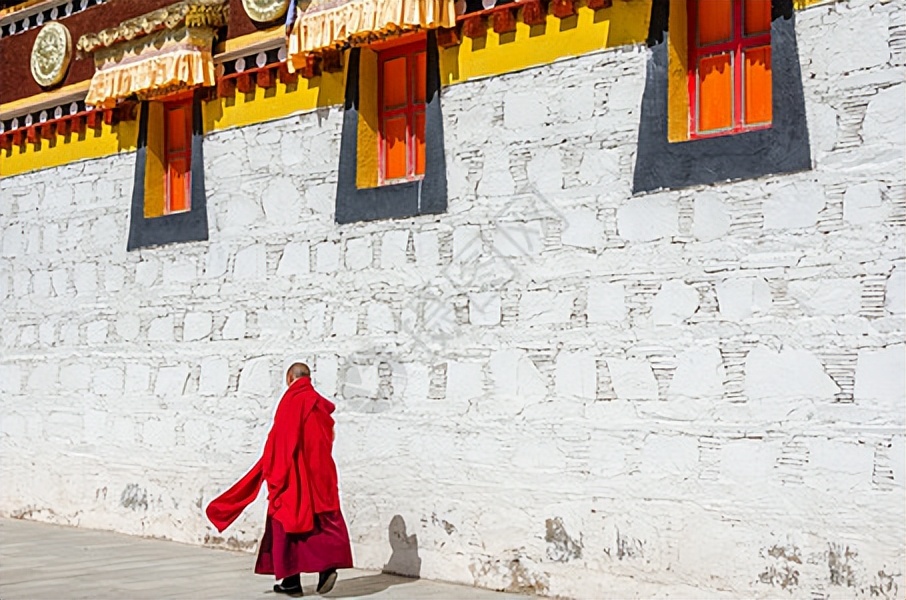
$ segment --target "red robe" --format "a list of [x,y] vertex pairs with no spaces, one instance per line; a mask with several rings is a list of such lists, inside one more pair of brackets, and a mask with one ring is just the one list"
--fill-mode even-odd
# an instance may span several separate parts
[[209,520],[222,533],[257,496],[263,481],[267,481],[268,497],[268,515],[279,521],[286,533],[305,533],[314,529],[314,515],[340,510],[336,468],[332,455],[335,405],[318,394],[312,387],[310,377],[298,378],[291,384],[280,401],[261,458],[243,478],[211,502],[205,510]]

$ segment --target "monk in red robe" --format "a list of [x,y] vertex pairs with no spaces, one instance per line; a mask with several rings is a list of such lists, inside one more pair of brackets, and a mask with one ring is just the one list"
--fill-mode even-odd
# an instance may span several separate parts
[[335,405],[313,390],[308,365],[295,362],[286,373],[288,387],[279,404],[260,459],[243,478],[209,504],[205,512],[212,524],[222,533],[257,496],[263,481],[267,481],[268,505],[265,529],[254,573],[272,574],[283,581],[274,586],[274,591],[297,596],[302,594],[300,573],[319,573],[318,593],[328,593],[337,579],[337,569],[353,567],[348,531],[340,509],[336,467],[332,457]]

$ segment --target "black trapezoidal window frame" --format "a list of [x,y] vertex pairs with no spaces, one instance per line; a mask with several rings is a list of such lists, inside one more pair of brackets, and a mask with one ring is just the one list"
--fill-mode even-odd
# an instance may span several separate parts
[[141,103],[130,221],[130,226],[127,251],[131,251],[139,248],[185,242],[209,240],[204,176],[202,90],[195,90],[192,101],[192,135],[191,146],[190,185],[191,203],[189,211],[150,218],[146,218],[144,214],[148,132],[149,122],[149,104],[146,100]]
[[426,44],[426,135],[425,177],[417,180],[366,188],[357,188],[360,48],[350,49],[347,70],[336,201],[336,222],[340,224],[384,219],[405,218],[423,215],[444,213],[447,208],[447,186],[442,114],[440,96],[439,54],[434,30],[428,30]]
[[663,189],[676,189],[731,180],[753,179],[764,175],[805,171],[811,169],[811,154],[795,28],[795,16],[791,0],[773,0],[771,30],[772,76],[772,127],[764,129],[723,136],[668,142],[668,61],[667,42],[670,1],[654,0],[648,41],[651,51],[647,66],[645,90],[643,94],[638,139],[638,148],[633,180],[633,194]]

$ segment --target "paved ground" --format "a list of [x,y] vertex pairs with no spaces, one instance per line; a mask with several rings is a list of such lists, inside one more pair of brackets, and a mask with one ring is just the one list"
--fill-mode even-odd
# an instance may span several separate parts
[[[19,520],[0,519],[0,596],[1,600],[82,599],[130,599],[223,598],[278,600],[286,597],[272,592],[273,578],[252,574],[254,555],[134,537],[113,533],[57,526]],[[487,599],[522,598],[474,588],[410,579],[361,570],[343,570],[335,587],[327,598]],[[316,576],[303,579],[305,596],[316,596],[314,589]]]

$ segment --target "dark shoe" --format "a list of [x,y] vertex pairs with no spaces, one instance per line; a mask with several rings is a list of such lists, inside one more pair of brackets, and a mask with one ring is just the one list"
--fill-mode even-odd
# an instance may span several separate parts
[[284,578],[282,582],[274,585],[273,589],[275,593],[285,594],[297,597],[300,597],[304,594],[299,575]]
[[337,579],[337,569],[330,569],[320,573],[317,589],[318,594],[325,594],[330,592],[333,588]]

